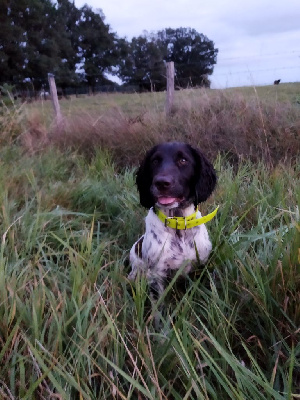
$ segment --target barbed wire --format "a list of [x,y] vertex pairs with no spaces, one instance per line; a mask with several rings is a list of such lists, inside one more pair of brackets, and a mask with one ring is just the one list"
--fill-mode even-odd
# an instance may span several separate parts
[[[88,88],[89,83],[87,82],[88,78],[94,78],[93,86],[98,88],[102,87],[104,91],[114,91],[113,87],[124,86],[122,87],[139,86],[135,83],[117,82],[111,80],[111,84],[107,84],[99,82],[95,78],[103,79],[103,73],[98,74],[86,74],[85,80],[71,82],[65,87],[70,88],[80,91],[81,89]],[[214,80],[219,78],[219,77],[239,75],[243,74],[254,75],[260,72],[272,72],[274,73],[278,71],[291,70],[300,69],[300,64],[296,66],[291,66],[267,68],[240,70],[234,70],[234,66],[226,72],[214,72],[208,75],[202,74],[210,80]],[[150,85],[148,84],[157,85],[155,84],[163,85],[161,78],[166,78],[162,65],[150,69],[150,74],[141,81],[141,85]],[[23,86],[24,90],[35,91],[34,85],[37,84],[43,87],[48,87],[47,77],[43,78],[37,78],[32,81],[23,82],[22,80],[8,83],[14,86]],[[185,77],[176,76],[176,67],[187,66],[190,64],[181,64],[175,63],[175,82],[179,87],[181,83],[184,86],[190,82],[191,84],[199,79],[202,75],[192,75]],[[201,62],[197,63],[195,62],[191,66],[202,64]],[[217,63],[215,66],[220,67]],[[113,77],[118,75],[111,75]],[[144,70],[147,70],[145,66]],[[59,82],[58,85],[60,87]]]
[[219,76],[224,76],[232,74],[250,74],[260,72],[273,72],[279,70],[286,70],[299,69],[300,72],[300,64],[299,66],[289,67],[278,67],[262,69],[251,70],[235,71],[225,73],[215,74],[209,75],[214,77]]
[[[272,56],[277,56],[289,54],[295,54],[299,53],[300,56],[300,49],[298,50],[288,51],[282,52],[270,53],[258,54],[254,54],[247,56],[229,57],[222,58],[222,61],[243,59],[247,60],[253,58],[258,57],[262,58]],[[219,51],[218,56],[220,53]]]
[[[217,75],[227,75],[231,73],[237,74],[238,73],[251,73],[267,71],[281,70],[298,69],[300,70],[300,63],[298,66],[282,67],[265,68],[259,69],[254,69],[242,70],[230,72],[219,74]],[[143,68],[137,69],[137,71],[147,70],[153,73],[155,72],[162,72],[161,77],[162,76],[165,76],[163,71],[161,67],[159,67],[145,68],[147,67]],[[103,76],[102,72],[101,74],[87,74],[84,76],[89,77],[103,77]],[[34,79],[37,81],[44,81],[41,79]],[[177,66],[179,65],[175,63],[175,72],[176,74],[176,64]],[[220,66],[216,63],[214,67],[218,67]],[[199,77],[199,75],[193,75],[195,76],[190,76],[193,77]],[[113,76],[119,76],[116,74],[110,74]],[[189,64],[179,64],[181,65],[191,65]],[[202,74],[205,75],[207,74]],[[213,75],[208,75],[211,76]]]

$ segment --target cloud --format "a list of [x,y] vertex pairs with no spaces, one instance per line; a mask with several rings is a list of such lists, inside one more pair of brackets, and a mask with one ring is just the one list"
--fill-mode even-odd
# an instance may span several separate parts
[[233,24],[235,28],[243,31],[245,35],[256,36],[267,33],[276,33],[287,32],[296,30],[299,31],[300,9],[299,0],[279,1],[268,0],[260,1],[255,0],[250,2],[241,2],[236,4],[233,8],[229,9],[223,8],[222,17],[226,20],[228,24]]
[[[107,0],[101,0],[101,6],[106,17],[106,23],[110,24],[113,31],[121,37],[125,36],[129,39],[142,34],[145,29],[150,32],[166,28],[191,27],[204,34],[214,42],[219,51],[218,59],[213,78],[218,86],[222,86],[269,83],[281,77],[285,81],[294,81],[299,80],[300,56],[300,4],[299,0],[276,1],[272,0],[245,0],[241,3],[234,0],[212,0],[208,2],[203,2],[199,0],[151,0],[129,0],[122,2]],[[75,4],[79,7],[86,2],[95,8],[99,6],[99,0],[75,0]]]

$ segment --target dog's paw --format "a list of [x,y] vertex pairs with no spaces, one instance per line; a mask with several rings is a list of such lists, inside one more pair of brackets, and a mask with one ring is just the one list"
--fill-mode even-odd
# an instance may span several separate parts
[[136,270],[132,270],[128,275],[128,277],[127,275],[128,280],[133,281],[135,280],[137,273],[137,271]]

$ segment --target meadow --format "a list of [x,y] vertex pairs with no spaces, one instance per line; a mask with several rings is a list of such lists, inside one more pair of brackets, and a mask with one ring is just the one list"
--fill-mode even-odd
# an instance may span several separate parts
[[[0,399],[211,399],[292,400],[300,398],[300,127],[299,83],[272,87],[229,89],[221,91],[191,90],[177,92],[172,116],[164,117],[164,93],[132,94],[106,94],[60,101],[64,118],[60,127],[55,123],[50,101],[27,104],[2,103],[0,114]],[[141,275],[135,283],[127,281],[129,248],[143,231],[143,221],[146,211],[140,206],[135,184],[135,172],[139,161],[148,148],[161,140],[183,140],[200,147],[214,163],[218,176],[218,186],[211,198],[200,208],[204,215],[220,205],[218,216],[207,225],[213,245],[212,253],[205,267],[198,266],[183,288],[178,286],[175,279],[170,282],[162,299],[166,308],[158,330],[153,321],[156,310],[151,308],[147,283]]]

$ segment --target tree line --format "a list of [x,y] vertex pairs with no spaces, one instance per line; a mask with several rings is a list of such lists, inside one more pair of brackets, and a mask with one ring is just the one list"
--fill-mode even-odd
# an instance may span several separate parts
[[174,61],[176,74],[176,84],[181,87],[210,85],[209,77],[212,73],[217,57],[218,50],[214,47],[214,43],[204,35],[191,28],[166,29],[151,33],[145,32],[129,41],[125,38],[120,38],[105,21],[105,16],[101,9],[93,9],[87,4],[80,8],[76,7],[72,0],[1,0],[0,11],[0,84],[9,83],[21,89],[30,87],[35,90],[39,90],[47,83],[47,73],[54,73],[57,83],[63,90],[68,87],[79,87],[85,84],[92,89],[99,85],[114,84],[107,78],[107,74],[114,75],[120,78],[124,85],[134,85],[141,90],[164,90],[166,86],[165,77],[165,62]]

